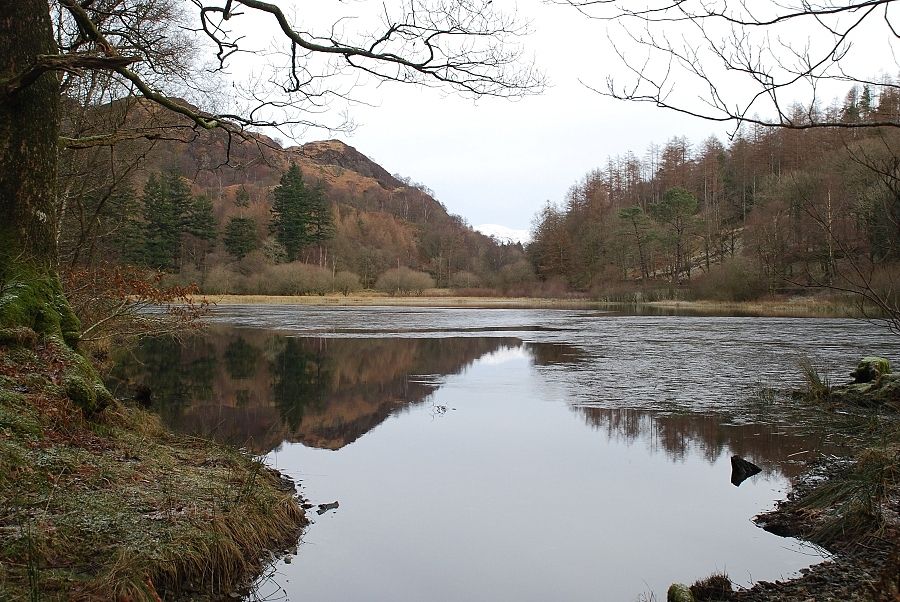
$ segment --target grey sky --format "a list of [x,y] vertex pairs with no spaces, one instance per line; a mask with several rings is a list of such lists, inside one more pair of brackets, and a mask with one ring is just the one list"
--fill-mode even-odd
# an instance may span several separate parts
[[603,165],[607,156],[633,151],[640,156],[651,142],[662,144],[674,136],[686,135],[696,143],[714,133],[724,134],[725,128],[644,105],[630,104],[606,98],[586,88],[578,79],[604,84],[604,74],[614,65],[602,23],[585,19],[571,8],[518,1],[519,13],[530,18],[533,33],[523,41],[552,84],[542,95],[515,100],[484,98],[476,102],[430,89],[388,85],[356,91],[356,95],[377,106],[352,106],[350,115],[359,124],[351,136],[338,136],[394,173],[401,173],[430,187],[451,212],[460,214],[473,224],[494,223],[517,229],[529,229],[532,219],[546,201],[560,202],[570,186],[592,169]]
[[[615,101],[591,91],[580,80],[605,90],[606,77],[627,75],[607,39],[605,22],[587,19],[573,8],[532,0],[495,0],[494,4],[530,20],[533,33],[521,41],[552,84],[543,95],[511,101],[489,98],[473,101],[441,91],[396,84],[363,84],[353,90],[353,97],[365,103],[349,106],[350,117],[359,125],[353,133],[336,135],[392,172],[402,174],[430,187],[451,212],[461,215],[474,225],[491,223],[517,229],[528,229],[534,216],[547,200],[561,202],[567,190],[590,170],[604,165],[607,157],[632,151],[641,157],[651,142],[661,145],[674,136],[686,136],[696,145],[712,134],[724,140],[728,127],[655,107],[650,104]],[[381,9],[381,2],[323,0],[314,4],[293,2],[301,17],[294,22],[320,35],[338,21],[338,33],[374,30],[378,25],[368,25]],[[672,94],[691,103],[702,91],[686,80],[673,80]],[[786,39],[803,44],[810,36],[788,23],[784,39],[779,38],[779,50]],[[251,30],[261,40],[271,40],[272,22],[264,17]],[[295,140],[300,143],[330,136],[326,131],[309,130]],[[868,70],[873,56],[891,56],[865,48],[861,55]],[[629,60],[641,63],[639,50],[629,46]],[[843,81],[834,93],[842,95],[850,85]],[[244,68],[260,57],[250,56]],[[348,108],[335,102],[334,111]],[[284,0],[279,4],[289,8],[292,2]],[[678,37],[677,28],[665,32]],[[879,37],[862,31],[871,40]]]

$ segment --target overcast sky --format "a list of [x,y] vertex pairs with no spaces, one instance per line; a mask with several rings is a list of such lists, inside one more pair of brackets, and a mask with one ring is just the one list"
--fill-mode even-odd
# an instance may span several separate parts
[[[607,75],[622,77],[623,68],[608,42],[605,22],[588,19],[570,7],[534,0],[495,0],[494,6],[515,10],[531,22],[532,33],[521,42],[551,83],[543,94],[514,100],[487,98],[474,101],[443,91],[398,84],[364,85],[355,89],[352,96],[367,103],[349,106],[349,115],[358,125],[354,131],[332,136],[343,140],[394,173],[402,174],[433,189],[438,200],[476,226],[489,223],[526,231],[545,202],[562,202],[567,190],[589,171],[604,164],[607,157],[632,151],[642,157],[650,142],[662,145],[674,136],[686,136],[696,145],[712,134],[726,142],[728,127],[655,107],[648,103],[626,103],[598,95],[582,82],[604,90]],[[299,9],[296,22],[318,34],[335,22],[357,30],[382,6],[379,2],[324,0],[316,3],[293,3]],[[292,141],[300,143],[329,137],[329,133],[313,129]],[[254,30],[272,36],[271,17],[261,16]],[[805,34],[790,23],[786,35],[803,43]],[[674,93],[692,99],[695,91],[677,84]],[[869,51],[862,54],[867,66],[877,54]],[[360,17],[341,22],[339,17]],[[279,3],[289,8],[290,0]],[[628,58],[640,62],[640,56]]]
[[[461,215],[473,225],[492,223],[515,229],[529,229],[533,217],[547,201],[560,202],[568,189],[590,170],[603,164],[607,156],[633,151],[641,156],[650,142],[664,143],[673,136],[685,135],[697,142],[714,133],[724,134],[725,129],[705,121],[690,119],[643,104],[632,104],[605,98],[585,87],[578,78],[604,85],[604,75],[615,62],[609,51],[604,24],[587,19],[569,7],[547,5],[537,1],[518,1],[518,14],[529,18],[533,32],[523,42],[551,83],[542,95],[512,100],[484,98],[476,102],[435,90],[388,84],[355,92],[377,106],[351,106],[350,115],[358,125],[351,135],[337,136],[394,173],[405,175],[430,187],[451,212]],[[322,132],[309,131],[308,138],[321,137]]]

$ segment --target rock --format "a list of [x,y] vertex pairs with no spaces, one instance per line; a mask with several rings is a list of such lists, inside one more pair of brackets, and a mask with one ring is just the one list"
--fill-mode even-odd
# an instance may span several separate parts
[[892,406],[900,411],[900,374],[894,373],[886,373],[879,376],[873,381],[862,383],[854,383],[832,387],[830,395],[831,402],[854,405],[865,407],[877,407]]
[[745,480],[761,472],[761,468],[754,464],[738,456],[732,456],[731,461],[732,468],[731,479],[731,483],[736,486],[740,486]]
[[339,503],[340,502],[336,501],[331,503],[325,504],[318,504],[317,514],[321,515],[331,510],[339,508]]
[[667,589],[667,602],[694,602],[694,598],[688,586],[684,584],[674,583]]
[[884,375],[891,374],[890,361],[886,358],[874,356],[867,356],[860,360],[856,369],[849,374],[854,379],[853,383],[869,383],[877,380],[880,376]]

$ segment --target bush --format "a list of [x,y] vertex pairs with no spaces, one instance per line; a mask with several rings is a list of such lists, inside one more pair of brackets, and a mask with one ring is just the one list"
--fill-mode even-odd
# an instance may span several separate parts
[[394,268],[388,270],[378,277],[374,287],[378,290],[392,294],[420,294],[424,291],[435,286],[434,279],[427,273],[415,271],[406,267]]
[[692,282],[691,287],[694,299],[725,301],[748,301],[760,298],[766,294],[768,289],[765,280],[759,273],[751,262],[744,258],[736,257],[727,260],[720,264],[711,267],[710,271],[706,274]]
[[466,289],[479,288],[481,285],[481,280],[479,276],[468,271],[459,271],[452,275],[450,279],[450,287],[456,289]]
[[210,269],[205,278],[202,289],[204,293],[213,294],[229,294],[237,291],[241,277],[226,266],[222,265],[217,265]]
[[352,292],[358,291],[362,289],[360,278],[357,274],[347,271],[341,271],[334,274],[333,285],[333,289],[340,292],[345,295],[348,295]]
[[324,294],[332,289],[332,276],[329,270],[313,265],[296,262],[266,266],[261,272],[249,279],[247,288],[259,294],[274,295],[295,295]]
[[536,277],[532,265],[524,258],[513,263],[505,265],[491,278],[488,284],[493,286],[512,296],[517,296],[513,293],[519,293],[525,295],[530,294],[530,292],[536,282]]

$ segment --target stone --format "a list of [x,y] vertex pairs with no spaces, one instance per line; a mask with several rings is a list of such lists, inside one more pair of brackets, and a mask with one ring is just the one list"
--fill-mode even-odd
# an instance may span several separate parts
[[695,602],[689,587],[686,584],[674,583],[667,589],[667,602]]
[[874,356],[868,356],[862,358],[859,362],[856,369],[849,374],[854,380],[853,382],[858,384],[873,382],[883,375],[891,374],[891,370],[890,361],[886,358]]
[[736,486],[740,486],[745,480],[761,472],[761,468],[754,464],[736,455],[731,458],[732,471],[731,476],[731,483]]

